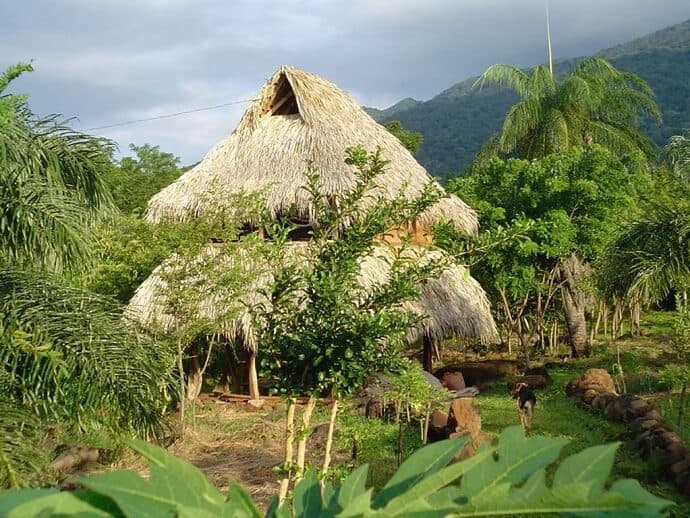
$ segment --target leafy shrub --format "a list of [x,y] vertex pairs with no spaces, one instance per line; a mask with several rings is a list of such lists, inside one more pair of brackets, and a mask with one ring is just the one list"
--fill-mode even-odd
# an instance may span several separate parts
[[[438,516],[517,515],[540,513],[565,513],[587,515],[659,516],[672,502],[654,497],[633,480],[619,480],[605,488],[618,444],[596,446],[564,459],[558,467],[549,486],[546,482],[546,468],[558,459],[561,450],[567,441],[563,439],[533,436],[526,439],[520,427],[511,427],[502,432],[497,446],[481,448],[475,456],[458,463],[448,464],[463,444],[464,438],[435,443],[419,450],[406,460],[381,491],[374,495],[372,488],[366,489],[367,465],[357,468],[338,487],[327,483],[322,491],[316,472],[310,470],[295,488],[292,501],[278,508],[276,496],[266,513],[270,517],[311,516]],[[98,474],[76,480],[83,488],[72,492],[43,489],[12,491],[0,495],[0,515],[12,517],[78,514],[85,516],[242,516],[257,517],[261,514],[246,491],[230,480],[228,494],[222,493],[194,467],[147,443],[131,441],[130,445],[150,461],[150,476],[147,481],[133,472],[125,470]]]

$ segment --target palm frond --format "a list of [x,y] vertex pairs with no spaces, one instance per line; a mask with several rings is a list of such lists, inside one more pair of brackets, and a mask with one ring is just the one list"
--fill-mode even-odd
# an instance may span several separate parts
[[117,307],[107,299],[67,285],[62,281],[37,272],[2,269],[0,273],[0,362],[9,378],[5,378],[12,388],[7,394],[8,399],[54,422],[58,422],[76,434],[99,430],[106,434],[123,433],[154,437],[164,432],[164,411],[173,382],[174,355],[170,344],[148,339],[122,321]]
[[525,72],[518,68],[510,65],[500,64],[494,64],[487,68],[472,86],[482,88],[487,82],[496,84],[500,86],[506,86],[512,88],[522,97],[528,97],[531,95],[529,77]]

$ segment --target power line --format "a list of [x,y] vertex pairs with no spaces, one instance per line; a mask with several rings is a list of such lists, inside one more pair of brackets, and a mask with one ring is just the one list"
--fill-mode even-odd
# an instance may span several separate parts
[[167,114],[146,118],[132,120],[101,126],[84,129],[84,131],[90,131],[110,128],[134,124],[149,121],[175,117],[182,115],[215,109],[232,105],[240,104],[254,101],[256,99],[245,99],[216,105],[207,107],[198,108],[190,110]]

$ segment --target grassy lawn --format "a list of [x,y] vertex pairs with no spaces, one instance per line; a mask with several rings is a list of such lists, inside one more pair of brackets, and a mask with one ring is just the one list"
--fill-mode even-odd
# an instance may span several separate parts
[[[621,442],[613,469],[613,478],[637,478],[649,491],[679,503],[672,516],[690,516],[690,502],[676,490],[674,485],[663,479],[657,469],[651,462],[641,459],[631,443],[624,424],[609,421],[597,413],[577,404],[565,395],[565,386],[569,380],[579,376],[589,368],[598,367],[611,371],[619,352],[626,379],[627,391],[647,397],[658,405],[670,423],[674,424],[677,409],[678,395],[662,390],[658,382],[658,372],[668,359],[668,347],[672,325],[672,314],[663,312],[649,312],[642,323],[642,336],[636,337],[625,336],[615,344],[600,335],[591,358],[581,361],[570,361],[548,369],[554,383],[537,393],[538,400],[533,425],[533,434],[566,438],[570,441],[562,453],[566,456],[591,446],[607,442]],[[379,489],[397,468],[395,453],[396,449],[397,429],[395,425],[348,415],[341,417],[341,446],[345,448],[349,437],[359,433],[361,444],[357,463],[370,463],[369,483]],[[519,424],[515,401],[509,396],[506,381],[502,380],[483,387],[476,401],[481,413],[483,430],[496,437],[506,426]],[[406,439],[407,453],[420,445],[416,426],[408,430]],[[690,427],[687,423],[676,429],[687,442],[690,437]]]

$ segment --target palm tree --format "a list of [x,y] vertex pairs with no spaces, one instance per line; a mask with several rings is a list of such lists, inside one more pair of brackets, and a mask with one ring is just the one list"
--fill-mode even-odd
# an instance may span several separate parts
[[[533,159],[564,151],[571,147],[589,145],[595,142],[620,155],[630,155],[634,158],[644,155],[651,157],[654,153],[653,143],[637,128],[640,116],[649,116],[660,120],[660,111],[653,99],[653,92],[646,82],[633,73],[619,71],[602,58],[589,58],[580,63],[565,80],[559,82],[547,66],[537,66],[529,74],[513,66],[498,64],[489,66],[475,84],[480,86],[488,82],[510,87],[523,99],[511,108],[506,115],[501,131],[490,139],[477,156],[474,167],[493,156]],[[559,268],[562,284],[562,299],[573,352],[589,351],[585,329],[585,298],[579,286],[582,274],[587,269],[575,252],[563,260]]]
[[147,340],[122,321],[119,309],[108,300],[70,285],[60,273],[79,270],[88,264],[90,248],[90,226],[111,207],[109,192],[101,174],[109,161],[113,147],[109,141],[76,132],[55,116],[39,119],[29,109],[25,97],[4,93],[10,82],[33,68],[29,64],[18,64],[0,75],[0,417],[0,488],[34,483],[45,464],[46,426],[57,432],[57,437],[104,447],[120,434],[154,435],[163,431],[166,388],[172,385],[171,374],[173,357],[163,343]]
[[654,152],[653,144],[638,128],[639,116],[649,116],[660,120],[660,111],[653,99],[653,93],[647,83],[635,74],[620,71],[601,58],[588,58],[578,65],[565,80],[559,82],[546,66],[537,66],[529,74],[514,66],[498,64],[488,67],[474,85],[481,86],[488,82],[512,88],[523,99],[511,108],[506,115],[501,131],[486,144],[478,156],[479,160],[494,156],[512,156],[529,159],[541,157],[576,146],[586,145],[596,142],[619,154],[627,154],[640,151],[650,157]]

